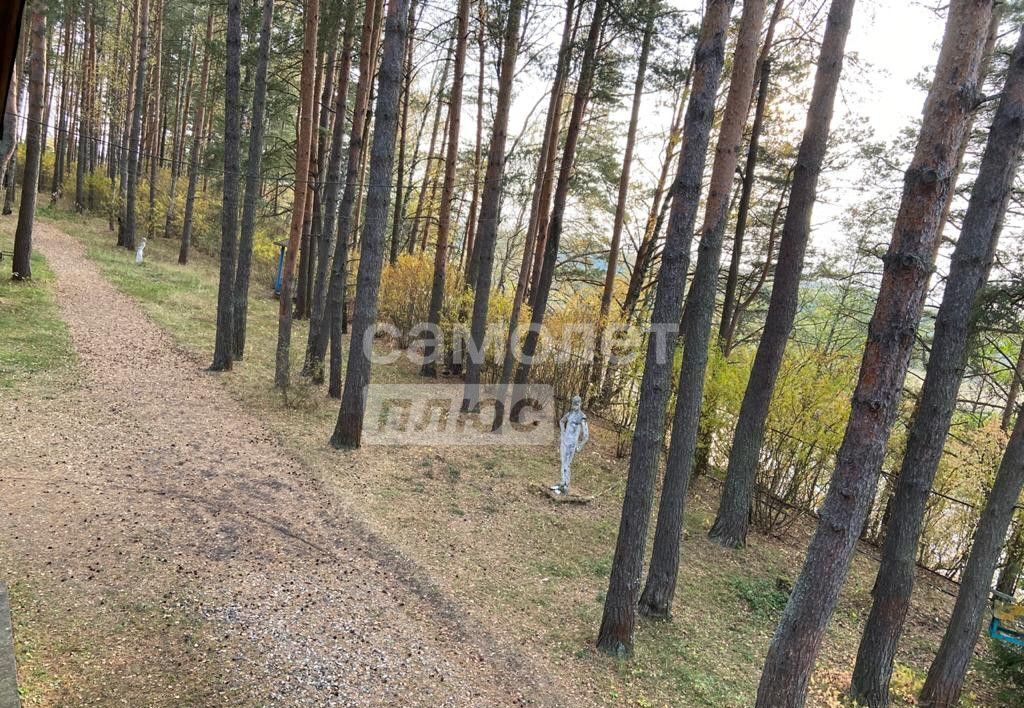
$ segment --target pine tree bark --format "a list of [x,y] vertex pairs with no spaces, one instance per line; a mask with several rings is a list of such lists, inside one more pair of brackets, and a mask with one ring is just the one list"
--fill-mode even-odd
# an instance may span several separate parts
[[966,137],[979,86],[980,68],[992,10],[991,0],[953,0],[950,7],[935,77],[925,105],[917,148],[905,176],[903,195],[888,254],[883,258],[884,267],[878,297],[869,328],[858,381],[852,399],[851,412],[816,531],[812,539],[803,566],[769,650],[758,690],[757,707],[804,705],[810,675],[876,489],[878,476],[898,406],[930,277],[938,249],[946,203],[955,182],[961,146]]
[[682,317],[682,335],[683,355],[680,368],[671,438],[658,512],[653,549],[646,583],[639,602],[639,611],[647,616],[669,617],[676,586],[686,494],[694,463],[698,430],[722,247],[740,144],[753,89],[756,55],[768,0],[744,0],[728,92],[715,153],[706,202],[704,221],[699,236],[697,263]]
[[[158,0],[155,13],[154,48],[155,62],[152,79],[153,105],[152,137],[150,142],[147,234],[151,238],[155,232],[156,215],[155,204],[158,170],[162,161],[166,95],[162,94],[161,86],[162,80],[162,64],[163,12],[165,4],[164,0]],[[232,120],[229,114],[228,120]]]
[[[931,665],[919,697],[919,705],[931,708],[950,708],[960,705],[960,698],[969,663],[972,658],[988,600],[991,580],[1011,521],[1015,505],[1024,487],[1024,416],[1018,416],[986,505],[979,520],[971,550],[961,581],[953,611],[936,656]],[[1019,65],[1022,59],[1016,51],[1014,61]]]
[[412,77],[412,58],[413,54],[411,44],[416,32],[416,14],[417,0],[412,0],[410,5],[409,26],[403,74],[403,89],[401,99],[401,112],[398,143],[398,159],[394,209],[393,210],[389,262],[392,266],[397,263],[403,232],[405,205],[403,194],[405,176],[408,118]]
[[[345,280],[348,276],[348,251],[356,193],[358,189],[358,178],[369,99],[373,76],[372,50],[375,44],[374,28],[376,15],[382,12],[383,0],[373,0],[366,8],[361,32],[359,56],[359,72],[349,138],[345,182],[337,219],[337,231],[326,298],[326,306],[317,322],[310,325],[310,330],[317,337],[308,342],[305,365],[315,383],[322,383],[324,378],[324,360],[329,344],[333,339],[340,354],[342,312]],[[339,356],[338,387],[334,395],[340,397],[340,360]],[[316,345],[311,352],[309,343]]]
[[203,63],[201,71],[200,88],[192,129],[193,133],[189,162],[188,182],[186,196],[178,263],[184,266],[188,262],[193,224],[194,204],[204,136],[206,99],[209,82],[210,59],[213,28],[213,12],[211,7],[207,19]]
[[[497,98],[482,192],[476,235],[476,252],[479,265],[473,285],[474,295],[470,327],[470,337],[474,351],[481,351],[485,335],[501,196],[505,164],[505,149],[519,39],[523,0],[510,0],[507,16],[499,73]],[[462,410],[477,411],[481,366],[480,358],[472,350],[467,360]]]
[[[441,322],[441,311],[444,299],[449,237],[459,143],[464,75],[468,37],[469,0],[459,0],[457,15],[453,82],[449,96],[447,144],[436,241],[431,292],[427,323],[439,329]],[[421,369],[421,375],[435,377],[437,373],[436,360],[439,342],[433,337],[428,336],[424,341],[424,362]]]
[[[118,189],[118,198],[116,206],[118,216],[117,245],[121,247],[125,246],[124,236],[125,210],[127,195],[129,140],[133,110],[133,82],[136,70],[140,35],[139,26],[141,15],[140,8],[141,0],[134,0],[134,11],[130,13],[132,17],[131,48],[129,55],[129,69],[125,76],[121,93],[123,101],[121,108],[124,115],[124,120],[120,127],[120,146],[117,153],[119,178]],[[73,152],[73,134],[69,138],[67,150],[68,160]],[[76,102],[73,96],[72,105]]]
[[[650,4],[643,10],[649,14],[644,30],[638,62],[630,119],[627,130],[626,141],[619,181],[615,213],[613,219],[613,228],[599,310],[597,339],[590,374],[587,379],[591,385],[598,386],[601,380],[604,365],[602,349],[603,345],[604,329],[608,323],[618,266],[618,258],[622,231],[624,226],[631,168],[647,67],[647,63],[655,25],[655,14],[656,4]],[[582,398],[586,398],[585,393],[581,393]]]
[[144,91],[148,49],[148,22],[149,0],[141,0],[139,13],[139,38],[138,59],[136,64],[134,102],[128,148],[125,216],[122,224],[124,233],[120,240],[126,249],[133,250],[136,244],[136,232],[137,216],[136,209],[140,156],[140,147],[144,106]]
[[282,275],[278,319],[278,337],[275,360],[275,387],[286,390],[290,380],[290,346],[293,306],[292,297],[297,256],[305,214],[306,194],[308,189],[309,165],[312,140],[314,91],[317,53],[317,35],[319,19],[319,0],[305,0],[303,19],[304,27],[303,57],[300,78],[300,116],[297,142],[294,195],[288,242]]
[[854,4],[853,0],[832,0],[815,79],[814,91],[798,156],[782,234],[778,264],[776,268],[768,314],[740,411],[731,449],[724,487],[716,519],[708,536],[725,547],[740,547],[745,544],[749,523],[749,513],[768,409],[795,317],[800,282],[818,181],[826,151],[830,126]]
[[[74,15],[70,4],[67,5],[63,21],[64,27],[61,74],[60,79],[61,88],[59,97],[54,152],[54,168],[51,176],[50,195],[55,195],[58,191],[63,178],[63,149],[67,139],[67,113],[69,96],[70,72],[70,67],[72,63]],[[119,9],[118,27],[120,30],[120,7]]]
[[783,0],[776,0],[757,64],[758,88],[754,114],[743,173],[730,261],[724,293],[719,326],[718,346],[727,357],[730,352],[735,331],[736,292],[753,185],[755,180],[758,148],[763,127],[771,69],[771,53],[775,29],[783,7]]
[[164,228],[164,238],[170,238],[177,202],[177,186],[180,175],[184,152],[183,154],[193,82],[193,67],[195,58],[197,42],[192,38],[189,55],[184,72],[183,95],[179,109],[176,116],[178,123],[173,140],[174,146],[171,159],[171,177]]
[[547,184],[547,196],[550,196],[550,186],[553,181],[549,175],[549,166],[552,173],[554,164],[553,156],[557,150],[562,100],[569,66],[571,44],[574,31],[574,0],[568,0],[555,74],[550,95],[544,137],[538,159],[529,217],[519,275],[516,284],[505,345],[500,383],[502,390],[499,399],[503,400],[514,371],[515,363],[515,347],[519,345],[517,331],[521,312],[528,288],[539,226],[541,221],[541,210],[546,211],[551,200],[544,198],[544,189]]
[[523,343],[521,359],[513,381],[519,385],[526,384],[529,380],[532,361],[539,341],[540,329],[545,317],[548,298],[553,281],[569,189],[572,179],[574,158],[595,73],[601,33],[605,19],[606,0],[596,0],[582,60],[570,119],[566,129],[566,135],[560,168],[544,242],[544,255],[532,303],[531,324]]
[[311,141],[309,164],[309,172],[307,176],[307,189],[295,292],[295,306],[292,318],[302,320],[309,316],[309,296],[314,264],[316,260],[316,237],[313,232],[315,194],[317,189],[318,162],[319,156],[317,146],[321,129],[320,108],[322,104],[322,88],[325,83],[325,75],[327,71],[327,61],[318,61],[314,89],[314,97],[311,120],[316,132],[316,140]]
[[711,0],[706,7],[694,56],[692,87],[684,122],[679,169],[672,189],[673,197],[640,390],[627,482],[616,546],[597,644],[601,651],[615,655],[629,655],[632,651],[647,529],[653,500],[654,480],[663,439],[663,426],[671,383],[673,355],[689,261],[690,244],[698,209],[716,96],[722,71],[732,0]]
[[386,231],[392,182],[402,76],[410,0],[389,0],[386,20],[375,113],[375,126],[370,154],[369,183],[363,229],[351,337],[356,346],[350,346],[343,394],[337,422],[330,444],[337,448],[352,448],[360,445],[367,390],[371,373],[371,361],[365,347],[371,346],[377,311],[381,272],[384,258]]
[[41,130],[45,88],[47,20],[45,3],[41,0],[36,0],[28,7],[30,34],[29,45],[30,55],[28,60],[29,78],[29,106],[26,129],[25,166],[20,206],[14,240],[12,264],[12,279],[17,280],[27,280],[32,278],[31,267],[32,236],[35,213],[41,150]]
[[231,370],[233,362],[234,320],[234,284],[238,252],[238,213],[241,170],[240,159],[241,135],[240,67],[241,63],[241,11],[240,0],[227,0],[224,136],[224,153],[223,200],[221,212],[221,236],[219,281],[214,354],[211,371]]
[[966,363],[971,332],[971,312],[988,277],[1024,141],[1024,33],[1008,69],[1008,74],[952,259],[936,321],[926,375],[917,404],[890,508],[882,556],[872,593],[872,607],[861,638],[851,686],[851,696],[872,708],[889,704],[889,686],[898,643],[910,605],[916,571],[915,561],[927,502],[948,433]]
[[478,81],[476,101],[476,132],[473,165],[472,187],[466,229],[461,257],[464,261],[465,273],[464,283],[467,288],[472,286],[469,270],[474,246],[475,234],[483,165],[481,160],[482,152],[484,90],[486,71],[485,19],[485,0],[477,0],[478,11],[476,40],[478,57]]
[[338,202],[341,189],[341,161],[344,154],[344,131],[354,33],[355,1],[350,0],[346,5],[338,84],[334,99],[334,122],[332,130],[331,147],[326,168],[326,182],[324,192],[324,221],[318,249],[321,256],[318,260],[310,315],[305,359],[302,374],[308,376],[312,374],[310,354],[314,351],[320,332],[320,328],[326,323],[324,319],[328,281],[338,213]]
[[78,134],[79,140],[76,160],[75,181],[75,210],[81,214],[85,209],[84,183],[87,160],[88,138],[90,130],[89,119],[89,99],[91,95],[90,80],[91,50],[94,27],[90,13],[90,7],[87,2],[83,12],[84,22],[84,36],[81,84],[83,88],[79,95]]

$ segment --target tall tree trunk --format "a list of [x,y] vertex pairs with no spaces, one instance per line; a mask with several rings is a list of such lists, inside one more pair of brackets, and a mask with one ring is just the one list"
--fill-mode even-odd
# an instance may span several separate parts
[[405,206],[403,195],[405,172],[408,118],[412,77],[412,41],[415,35],[416,27],[416,12],[417,0],[412,0],[410,5],[409,26],[403,74],[403,89],[401,99],[401,112],[399,132],[399,149],[395,195],[395,203],[393,211],[389,263],[393,265],[397,263],[403,230]]
[[876,489],[878,475],[898,406],[939,242],[946,202],[954,187],[961,144],[965,140],[979,85],[980,68],[992,10],[991,0],[953,0],[950,7],[935,77],[926,102],[916,153],[905,175],[903,196],[888,254],[883,258],[884,266],[877,302],[869,327],[859,378],[852,399],[851,412],[816,531],[812,539],[802,569],[769,650],[758,690],[757,707],[802,706],[813,666]]
[[[991,579],[1011,521],[1015,505],[1024,487],[1024,416],[1018,416],[991,491],[978,523],[969,557],[963,573],[950,620],[919,696],[919,705],[937,708],[949,708],[959,705],[963,684],[978,636],[989,595]],[[1019,42],[1013,60],[1019,67],[1022,61]],[[1021,118],[1019,111],[1016,119],[1020,124]]]
[[240,86],[241,44],[241,13],[240,0],[227,0],[225,91],[225,107],[223,199],[221,214],[221,232],[220,265],[216,324],[215,345],[211,370],[216,371],[231,370],[233,361],[234,321],[234,282],[237,263],[238,215],[240,178],[241,114]]
[[311,143],[309,163],[308,186],[307,190],[297,276],[295,303],[293,318],[301,320],[307,318],[309,311],[309,298],[307,294],[313,276],[312,268],[316,258],[316,245],[313,232],[313,207],[317,180],[319,155],[317,148],[321,131],[320,110],[322,103],[322,88],[328,68],[326,60],[318,63],[314,88],[314,99],[311,119],[312,125],[316,127],[317,140]]
[[136,244],[136,225],[137,219],[136,208],[140,155],[140,146],[144,105],[144,91],[147,54],[149,0],[141,0],[139,22],[139,47],[135,78],[135,95],[128,149],[127,180],[126,187],[125,217],[122,224],[124,231],[122,241],[125,248],[133,250]]
[[[341,64],[334,104],[335,121],[333,125],[330,154],[327,163],[324,203],[324,223],[320,236],[318,250],[321,255],[318,260],[310,315],[305,359],[302,374],[311,375],[311,354],[315,349],[321,327],[327,323],[324,319],[329,273],[332,260],[331,253],[333,247],[338,214],[338,205],[341,183],[341,161],[344,154],[344,130],[354,32],[355,0],[348,0],[344,17],[345,25],[341,53]],[[319,362],[322,367],[322,356]]]
[[727,547],[740,547],[745,544],[749,520],[749,513],[768,409],[796,313],[799,287],[819,177],[827,148],[827,142],[854,4],[853,0],[832,0],[816,74],[814,91],[798,156],[781,239],[780,250],[764,332],[760,341],[741,407],[730,455],[725,484],[716,518],[709,535],[712,540]]
[[[697,263],[682,317],[683,350],[670,444],[659,506],[652,554],[646,583],[639,604],[640,611],[648,616],[666,617],[670,616],[678,571],[684,511],[689,479],[694,462],[721,254],[739,148],[752,94],[757,53],[767,0],[744,0],[739,32],[733,57],[731,79],[715,152],[703,223],[699,236]],[[842,47],[837,54],[841,63]]]
[[532,359],[537,347],[541,328],[546,312],[547,302],[553,281],[569,189],[572,179],[574,158],[596,67],[597,57],[605,16],[606,0],[596,0],[590,27],[583,56],[570,119],[566,131],[566,138],[550,216],[545,237],[544,256],[532,303],[531,324],[523,343],[521,359],[514,378],[515,384],[525,384],[529,381]]
[[730,354],[735,328],[734,318],[737,286],[756,167],[759,143],[764,121],[771,68],[771,53],[775,29],[783,7],[783,0],[776,0],[775,4],[758,60],[757,71],[759,87],[743,173],[729,268],[727,275],[719,326],[718,345],[725,355]]
[[[164,238],[170,238],[177,202],[177,185],[180,174],[190,105],[193,82],[193,67],[195,58],[197,42],[193,38],[190,44],[190,50],[184,73],[183,94],[180,106],[176,116],[178,123],[173,140],[174,144],[171,160],[171,175],[164,229]],[[255,134],[256,126],[254,121],[253,128]],[[236,358],[240,358],[236,351]]]
[[[40,146],[40,167],[38,177],[37,192],[44,190],[44,175],[42,165],[47,146],[47,136],[51,110],[53,88],[56,78],[56,67],[52,62],[48,62],[46,73],[44,77],[44,111],[41,119]],[[47,57],[52,57],[54,53],[53,48],[54,37],[51,31],[47,39],[46,51]]]
[[465,389],[462,407],[464,411],[478,410],[482,351],[486,327],[503,179],[505,164],[505,150],[514,76],[518,49],[523,0],[510,0],[504,34],[498,81],[498,90],[479,213],[475,247],[479,266],[473,286],[474,293],[470,336],[472,344],[465,376]]
[[[447,146],[441,195],[430,302],[428,312],[428,324],[440,330],[441,314],[444,298],[449,236],[459,142],[462,105],[463,84],[468,35],[469,0],[459,0],[457,13],[456,42],[454,65],[454,78],[449,97]],[[439,342],[433,337],[428,337],[424,342],[424,361],[421,371],[422,376],[436,377],[436,359]]]
[[888,705],[890,680],[897,646],[909,608],[916,571],[916,557],[926,505],[944,447],[966,363],[971,327],[971,314],[991,268],[1002,223],[1024,141],[1024,33],[1008,70],[1006,81],[952,259],[937,317],[928,365],[890,507],[881,561],[872,593],[874,601],[860,642],[851,691],[856,700],[873,707]]
[[[124,120],[120,127],[120,144],[117,155],[119,180],[117,201],[115,205],[118,215],[117,246],[125,246],[124,236],[125,210],[127,194],[128,159],[128,137],[130,133],[132,116],[133,84],[138,56],[139,36],[139,25],[141,17],[140,6],[141,0],[134,0],[134,12],[129,13],[132,17],[131,42],[131,50],[129,56],[129,70],[124,77],[124,82],[121,88],[122,103],[120,107],[124,115]],[[67,152],[69,160],[73,149],[70,138]]]
[[196,106],[195,116],[192,127],[193,135],[190,157],[187,188],[178,263],[184,266],[188,262],[193,223],[194,204],[204,136],[205,118],[205,110],[209,77],[211,47],[213,27],[213,12],[211,7],[207,19],[203,63],[201,71],[200,90]]
[[[156,8],[154,38],[155,36],[154,52],[156,59],[153,74],[153,95],[154,117],[149,159],[148,224],[147,233],[150,238],[154,235],[156,219],[155,206],[156,186],[159,168],[162,161],[164,124],[163,119],[166,115],[163,108],[166,97],[161,98],[162,66],[163,12],[165,4],[164,0],[158,0]],[[230,114],[226,114],[225,132],[230,131],[227,123],[235,119]],[[235,201],[237,204],[237,186],[235,193]],[[237,209],[235,217],[237,227]],[[238,105],[237,97],[234,103]],[[228,181],[227,174],[224,181]],[[235,158],[237,162],[237,149]],[[235,181],[237,185],[237,175]]]
[[[352,215],[356,196],[360,160],[363,148],[364,128],[366,120],[373,74],[372,50],[375,44],[374,29],[376,15],[382,12],[383,0],[373,0],[365,9],[360,41],[359,60],[359,73],[349,137],[345,182],[337,219],[337,232],[326,299],[326,306],[316,327],[316,339],[310,342],[315,345],[311,353],[307,344],[306,365],[315,383],[323,382],[324,359],[329,343],[333,340],[340,353],[344,282],[347,278],[348,247],[350,238]],[[339,356],[338,388],[335,395],[340,396],[340,360]],[[315,328],[311,322],[311,332]]]
[[35,213],[41,148],[40,141],[45,87],[47,22],[45,13],[46,5],[42,0],[35,0],[29,5],[30,55],[28,60],[29,78],[29,101],[26,131],[25,165],[20,206],[14,240],[12,264],[12,277],[16,280],[26,280],[32,278],[31,267],[32,236]]
[[479,204],[480,182],[483,167],[481,159],[482,152],[484,89],[486,70],[485,21],[485,0],[478,0],[477,5],[478,9],[477,32],[476,37],[478,57],[478,80],[476,104],[476,133],[473,164],[472,188],[466,230],[461,257],[465,262],[466,271],[465,282],[466,287],[472,287],[474,281],[470,281],[468,269],[472,259],[477,221],[477,212]]
[[[67,4],[63,21],[64,25],[64,33],[60,84],[61,88],[58,106],[58,120],[55,138],[54,157],[54,167],[52,172],[50,189],[51,195],[56,195],[59,191],[63,176],[63,152],[67,139],[67,116],[69,95],[70,73],[70,67],[72,63],[74,14],[71,4]],[[120,34],[121,7],[119,4],[118,27],[118,35]],[[120,45],[120,37],[118,36],[118,49]]]
[[282,276],[279,306],[278,333],[275,362],[275,386],[284,390],[290,383],[290,346],[293,304],[292,300],[293,284],[298,250],[304,221],[313,125],[314,86],[317,54],[317,36],[319,17],[319,0],[305,0],[304,13],[304,34],[302,64],[300,79],[300,111],[296,159],[294,195],[288,242]]
[[691,241],[698,208],[716,96],[723,66],[732,0],[710,0],[706,7],[694,56],[693,81],[684,123],[679,169],[672,190],[672,202],[641,386],[625,494],[616,546],[597,644],[600,650],[615,655],[628,655],[632,650],[648,523],[653,500],[654,480],[663,439],[663,427],[671,384],[673,355],[681,314]]
[[386,21],[375,114],[375,125],[369,170],[370,176],[362,237],[351,337],[356,346],[350,346],[345,383],[338,419],[331,441],[332,447],[341,448],[358,447],[360,443],[367,388],[371,375],[369,352],[364,350],[365,346],[371,346],[377,311],[381,271],[383,264],[398,118],[398,106],[402,83],[402,74],[410,0],[389,0]]
[[232,350],[235,359],[243,359],[246,339],[248,294],[257,208],[261,195],[261,162],[265,130],[267,76],[273,20],[274,0],[263,0],[262,4],[259,43],[253,93],[251,130],[249,140],[246,178],[242,210],[238,263],[234,283],[233,296],[234,320]]
[[83,12],[84,22],[84,32],[83,57],[81,67],[82,76],[81,80],[82,88],[79,97],[78,136],[79,136],[75,176],[75,210],[80,213],[85,210],[84,183],[87,159],[88,137],[90,128],[89,121],[90,71],[92,38],[94,29],[94,25],[91,19],[88,2]]
[[515,366],[515,348],[519,345],[517,332],[522,306],[526,297],[542,210],[546,212],[549,200],[544,197],[545,186],[549,197],[551,182],[549,168],[553,173],[554,157],[558,142],[562,100],[569,67],[572,38],[574,34],[574,0],[568,0],[555,73],[550,96],[544,136],[537,164],[531,206],[519,275],[516,284],[505,345],[500,383],[502,390],[499,399],[503,400]]
[[630,175],[644,85],[646,76],[647,63],[655,25],[657,3],[651,3],[643,9],[649,16],[645,26],[638,63],[630,120],[627,131],[625,148],[618,186],[618,192],[611,239],[598,315],[596,345],[588,376],[584,380],[585,390],[580,392],[582,398],[587,399],[586,389],[590,385],[599,386],[604,366],[603,348],[604,344],[604,330],[607,326],[618,270],[618,259],[621,237],[626,214]]
[[[516,283],[505,345],[500,383],[502,388],[502,399],[512,378],[515,362],[515,349],[518,345],[518,325],[522,306],[527,293],[539,229],[542,221],[546,224],[553,178],[554,160],[558,142],[562,100],[569,66],[571,44],[575,31],[573,0],[568,0],[555,74],[550,96],[544,136],[538,158],[529,218],[519,276]],[[467,270],[475,270],[474,254],[470,254]]]

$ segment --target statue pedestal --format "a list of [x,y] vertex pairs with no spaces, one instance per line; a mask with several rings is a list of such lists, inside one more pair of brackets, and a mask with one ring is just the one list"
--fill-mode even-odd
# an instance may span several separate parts
[[585,496],[573,493],[571,489],[568,494],[563,494],[555,492],[545,485],[535,484],[533,487],[535,491],[546,497],[552,502],[560,504],[566,504],[585,505],[590,503],[595,498],[592,496]]

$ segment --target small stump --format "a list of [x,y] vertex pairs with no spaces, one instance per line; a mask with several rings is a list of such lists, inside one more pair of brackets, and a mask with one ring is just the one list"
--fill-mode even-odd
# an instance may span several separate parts
[[586,496],[575,494],[571,491],[567,494],[558,493],[544,485],[534,484],[534,490],[540,494],[547,497],[550,501],[560,504],[566,504],[585,505],[590,503],[595,498],[592,496]]

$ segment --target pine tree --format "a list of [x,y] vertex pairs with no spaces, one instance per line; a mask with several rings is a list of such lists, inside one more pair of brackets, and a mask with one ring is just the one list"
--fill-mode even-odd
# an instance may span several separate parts
[[678,172],[674,182],[671,208],[647,348],[632,442],[629,468],[617,540],[597,643],[599,649],[612,655],[629,655],[632,651],[647,529],[653,500],[654,480],[663,438],[662,428],[670,390],[675,334],[681,315],[691,239],[698,209],[716,96],[725,59],[725,43],[733,1],[729,0],[710,0],[706,8],[694,54],[692,89],[686,111]]
[[225,111],[223,199],[221,213],[221,232],[220,265],[216,323],[215,345],[211,370],[218,371],[231,370],[233,361],[234,321],[234,283],[238,252],[238,219],[240,168],[240,117],[241,11],[240,0],[227,0],[226,64],[225,73]]
[[928,498],[946,441],[966,363],[974,306],[988,277],[1024,140],[1024,33],[1009,67],[1004,89],[989,135],[988,142],[953,254],[940,305],[925,378],[917,404],[896,486],[890,505],[882,557],[872,593],[872,607],[860,642],[851,691],[854,698],[868,706],[888,705],[890,679],[897,645],[909,608],[916,570],[916,557]]
[[304,221],[313,125],[312,121],[317,50],[317,35],[319,19],[319,0],[305,0],[303,17],[304,23],[303,56],[300,83],[300,104],[298,140],[296,150],[295,187],[289,234],[281,283],[278,323],[278,337],[275,359],[275,386],[284,390],[289,385],[290,357],[290,344],[292,324],[292,297],[297,253]]
[[27,124],[25,170],[17,225],[15,233],[12,263],[12,277],[16,280],[27,280],[32,278],[31,267],[32,236],[35,213],[41,150],[41,131],[45,86],[47,21],[45,3],[41,0],[34,0],[28,9],[30,39],[28,64],[29,74],[29,107]]
[[833,612],[877,485],[878,475],[898,406],[936,253],[948,197],[954,187],[962,143],[966,135],[977,92],[984,45],[992,12],[990,0],[953,0],[950,7],[935,77],[927,98],[916,151],[905,176],[903,196],[883,270],[877,301],[871,321],[849,419],[816,531],[812,539],[804,563],[768,653],[757,696],[757,707],[801,706],[828,621]]
[[370,354],[364,350],[367,341],[371,344],[377,309],[392,180],[404,57],[410,0],[389,0],[386,21],[375,114],[375,127],[369,168],[370,184],[367,193],[366,213],[363,228],[351,337],[356,346],[350,346],[341,406],[331,444],[335,447],[356,447],[360,445],[367,387],[370,380]]
[[738,36],[733,57],[731,79],[718,138],[706,202],[704,222],[699,234],[697,263],[683,312],[683,351],[669,451],[659,507],[652,554],[647,580],[640,601],[640,611],[648,615],[665,617],[670,615],[678,571],[685,500],[690,476],[693,465],[716,295],[716,285],[739,148],[753,89],[755,62],[767,0],[744,0]]

